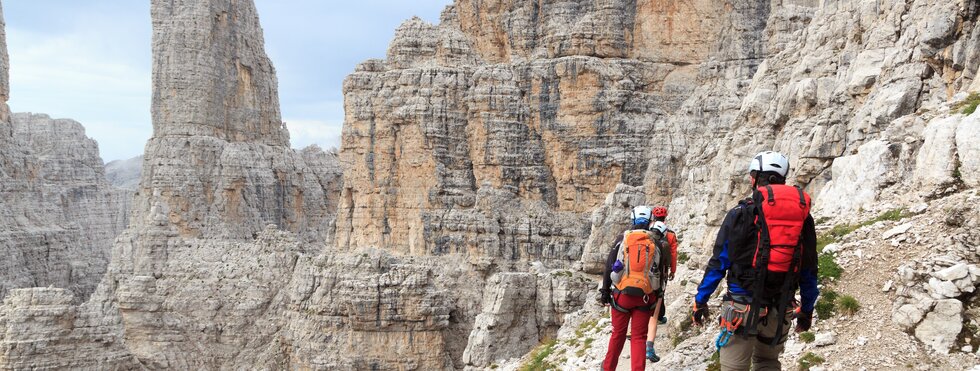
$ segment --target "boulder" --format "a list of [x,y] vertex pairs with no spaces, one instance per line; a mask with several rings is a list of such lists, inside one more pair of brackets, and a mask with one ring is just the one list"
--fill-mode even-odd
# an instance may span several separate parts
[[953,299],[947,299],[938,301],[933,311],[927,314],[924,320],[915,328],[915,336],[933,350],[940,353],[945,354],[949,353],[955,342],[957,337],[962,329],[963,323],[962,315],[964,307],[961,301]]
[[947,268],[933,273],[932,276],[945,281],[952,281],[968,277],[970,272],[969,265],[965,263],[960,263]]
[[955,143],[957,151],[959,166],[955,173],[968,187],[980,187],[980,115],[976,114],[972,114],[968,116],[957,126],[955,134]]
[[815,346],[820,347],[832,345],[836,343],[837,339],[835,333],[831,332],[827,332],[823,333],[818,333],[815,335],[815,339],[812,344]]
[[913,224],[911,223],[906,223],[892,228],[882,234],[882,239],[886,240],[898,235],[904,234],[905,233],[912,228]]
[[939,117],[929,122],[923,133],[925,140],[916,158],[914,174],[915,179],[926,192],[930,192],[954,182],[954,172],[957,165],[955,135],[961,116],[951,116],[949,117]]
[[892,321],[902,329],[907,330],[912,328],[921,321],[925,314],[923,311],[913,304],[906,304],[899,307],[892,315]]
[[928,280],[927,289],[933,297],[937,299],[954,298],[960,295],[961,293],[958,287],[953,282],[941,280],[933,277]]

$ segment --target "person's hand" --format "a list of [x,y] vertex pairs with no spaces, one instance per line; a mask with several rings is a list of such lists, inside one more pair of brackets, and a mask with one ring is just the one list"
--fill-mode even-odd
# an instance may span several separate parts
[[795,330],[797,333],[807,331],[811,328],[812,322],[812,312],[802,312],[802,311],[797,314],[797,322]]
[[668,281],[673,281],[675,277],[675,273],[676,272],[672,271],[668,274],[667,280],[668,278]]
[[601,305],[605,306],[610,304],[611,302],[611,291],[608,289],[600,289],[599,292],[599,296],[598,300]]
[[708,310],[707,303],[699,303],[695,302],[692,311],[692,320],[695,325],[701,326],[704,324],[704,320],[710,315]]

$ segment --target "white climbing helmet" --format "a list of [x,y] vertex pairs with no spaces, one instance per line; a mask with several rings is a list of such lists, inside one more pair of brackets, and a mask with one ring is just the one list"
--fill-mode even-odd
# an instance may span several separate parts
[[665,234],[668,228],[666,224],[662,221],[658,221],[654,223],[653,224],[650,228],[651,231],[657,231],[661,234]]
[[749,171],[770,172],[776,173],[783,177],[787,176],[789,169],[789,161],[785,156],[777,152],[771,151],[764,151],[755,156],[750,163],[749,167]]
[[631,221],[635,224],[640,224],[648,222],[651,220],[652,208],[648,206],[637,206],[633,208],[631,215]]

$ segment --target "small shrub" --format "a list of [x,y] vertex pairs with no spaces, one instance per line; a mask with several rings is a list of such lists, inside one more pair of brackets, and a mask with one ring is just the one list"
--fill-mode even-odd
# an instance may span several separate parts
[[678,263],[683,264],[687,262],[690,258],[688,254],[684,252],[678,252]]
[[831,290],[827,290],[827,291],[821,294],[821,298],[833,302],[837,301],[838,295],[835,291]]
[[824,224],[830,220],[832,218],[828,217],[824,216],[825,217],[821,217],[815,220],[815,224],[817,225],[821,225]]
[[519,368],[520,371],[533,371],[554,369],[554,366],[544,360],[554,352],[557,342],[554,338],[546,341],[532,352],[530,360]]
[[970,93],[966,99],[958,103],[953,106],[953,110],[960,110],[961,114],[969,115],[974,113],[980,105],[980,94],[976,93]]
[[713,354],[709,359],[709,363],[706,368],[706,371],[721,371],[720,356],[719,352],[715,351]]
[[799,371],[809,371],[811,367],[821,364],[826,361],[824,358],[818,355],[811,352],[809,352],[799,359]]
[[564,270],[553,271],[552,274],[553,276],[562,277],[572,277],[573,275],[572,271]]
[[799,336],[800,340],[805,343],[810,343],[814,341],[815,339],[815,334],[811,332],[803,332],[799,334]]
[[825,292],[827,293],[822,293],[819,299],[815,305],[815,310],[817,314],[820,319],[827,319],[833,316],[836,311],[836,306],[835,302],[837,297],[836,293],[832,291]]
[[842,295],[837,301],[838,306],[839,304],[839,309],[842,314],[848,315],[852,315],[856,313],[861,307],[857,299],[852,296],[848,295]]
[[897,209],[887,211],[878,216],[875,220],[875,222],[880,221],[896,221],[906,218],[904,217],[911,216],[907,212],[907,210],[903,208]]
[[825,253],[818,256],[818,277],[821,282],[826,283],[833,279],[834,280],[839,279],[841,276],[843,271],[839,264],[835,261],[833,254]]
[[887,211],[872,219],[856,224],[840,224],[836,225],[826,232],[818,236],[817,243],[817,251],[822,252],[825,246],[838,241],[845,236],[862,227],[868,226],[883,221],[898,221],[917,214],[907,212],[906,208],[900,208]]
[[490,367],[490,369],[496,369],[500,367],[496,364],[492,364]]

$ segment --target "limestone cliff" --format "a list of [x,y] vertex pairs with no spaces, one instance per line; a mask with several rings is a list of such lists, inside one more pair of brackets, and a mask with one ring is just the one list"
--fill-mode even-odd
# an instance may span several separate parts
[[[729,69],[747,81],[762,57],[760,37],[768,15],[768,2],[737,1],[731,4],[712,1],[555,1],[525,2],[503,1],[457,1],[443,12],[441,24],[432,26],[418,19],[409,20],[397,30],[386,59],[363,62],[344,84],[346,116],[341,156],[347,167],[337,231],[339,248],[379,247],[417,256],[456,253],[514,260],[541,260],[555,266],[567,266],[580,258],[590,230],[588,214],[619,184],[642,186],[651,158],[667,172],[679,174],[685,143],[711,135],[693,126],[686,137],[665,120],[697,89],[699,68],[719,76]],[[666,180],[649,194],[664,201],[674,190]]]
[[[847,338],[847,344],[802,345],[794,338],[785,360],[792,362],[806,349],[854,362],[831,367],[895,367],[928,349],[956,354],[916,358],[923,367],[946,368],[971,360],[960,332],[976,322],[976,292],[975,204],[979,170],[976,119],[962,113],[976,90],[978,7],[974,2],[765,0],[685,1],[624,0],[454,1],[434,26],[413,18],[397,29],[385,59],[362,62],[344,83],[346,117],[340,158],[315,148],[292,151],[280,121],[274,69],[266,55],[253,1],[153,1],[154,59],[153,137],[147,145],[129,227],[116,242],[107,274],[91,299],[78,307],[62,289],[17,289],[0,309],[0,367],[145,368],[445,369],[516,368],[515,359],[546,338],[558,335],[567,351],[545,360],[567,369],[595,368],[605,324],[593,299],[595,281],[584,272],[599,272],[603,254],[626,221],[628,207],[641,203],[669,203],[671,225],[682,232],[682,252],[690,257],[668,289],[668,324],[664,363],[672,369],[705,365],[712,334],[680,328],[715,228],[728,206],[748,192],[744,179],[746,157],[771,147],[791,155],[793,181],[814,194],[822,232],[835,223],[852,229],[824,252],[847,270],[839,281],[827,280],[824,286],[861,297],[870,307],[849,317],[817,317],[821,339]],[[923,242],[911,227],[939,225],[945,239]],[[871,331],[893,349],[863,348]],[[878,213],[897,212],[896,220],[872,220]],[[892,323],[880,313],[892,306]]]
[[123,199],[111,189],[105,179],[97,142],[85,136],[81,123],[65,119],[53,119],[43,114],[17,113],[12,116],[12,147],[2,148],[5,159],[24,171],[9,173],[4,182],[2,213],[4,217],[2,246],[5,256],[0,281],[0,294],[5,294],[9,289],[38,286],[52,286],[70,289],[76,297],[83,300],[90,295],[106,270],[111,243],[124,226],[118,216]]

